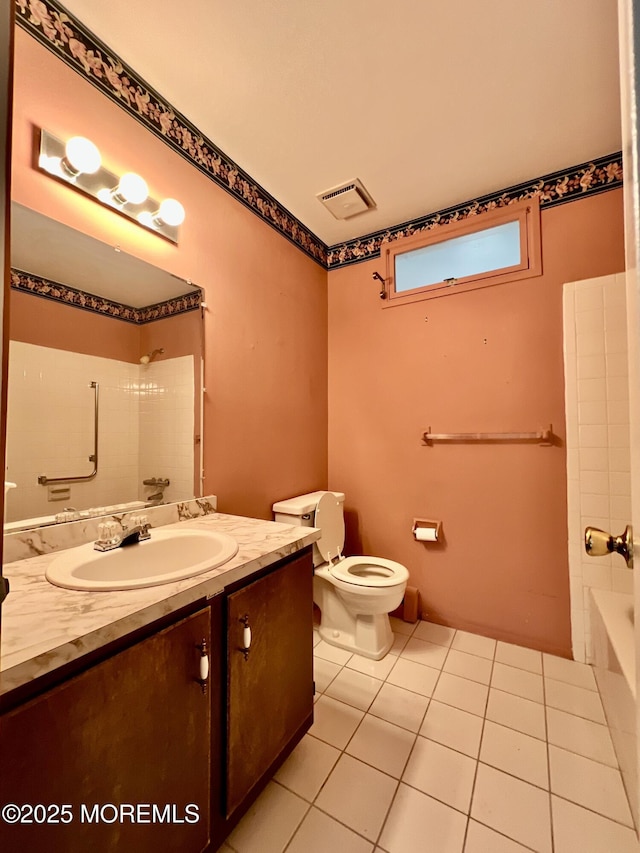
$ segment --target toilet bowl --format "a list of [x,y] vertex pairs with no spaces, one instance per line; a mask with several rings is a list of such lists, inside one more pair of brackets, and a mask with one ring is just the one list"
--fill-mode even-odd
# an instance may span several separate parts
[[275,520],[286,523],[317,527],[323,532],[313,547],[314,576],[313,585],[313,598],[321,613],[319,634],[327,643],[375,660],[381,659],[391,648],[393,640],[388,614],[401,604],[409,577],[407,569],[399,563],[378,557],[362,556],[342,557],[345,533],[343,509],[344,493],[319,491],[276,503],[273,507]]

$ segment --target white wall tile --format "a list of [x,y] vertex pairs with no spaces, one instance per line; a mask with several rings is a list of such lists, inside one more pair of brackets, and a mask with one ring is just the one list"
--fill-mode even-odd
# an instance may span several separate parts
[[[68,504],[85,508],[133,500],[139,498],[142,478],[138,460],[139,446],[169,458],[171,463],[170,473],[149,476],[170,476],[181,488],[176,497],[193,494],[193,455],[176,454],[176,448],[185,446],[193,453],[193,361],[190,356],[150,365],[157,370],[159,381],[153,384],[155,407],[142,417],[140,365],[15,342],[11,342],[10,367],[12,381],[10,386],[6,478],[19,483],[7,503],[7,520],[56,514]],[[71,495],[68,501],[52,502],[48,500],[48,489],[36,483],[39,474],[51,477],[89,474],[92,466],[87,457],[93,452],[93,392],[88,386],[92,380],[100,383],[99,471],[95,479],[86,483],[70,483]],[[171,408],[167,391],[175,381],[185,388],[185,395]],[[158,446],[158,436],[163,436],[164,445]],[[46,429],[41,428],[46,411]],[[148,434],[141,435],[143,422]]]
[[628,578],[609,555],[599,558],[587,558],[583,548],[583,530],[588,525],[612,531],[621,525],[618,519],[629,517],[629,430],[625,276],[621,274],[571,283],[563,288],[565,352],[565,394],[568,446],[574,454],[578,450],[577,473],[575,454],[568,464],[568,527],[572,638],[573,655],[579,661],[589,660],[591,655],[589,592],[590,587],[606,589],[627,589],[630,585]]

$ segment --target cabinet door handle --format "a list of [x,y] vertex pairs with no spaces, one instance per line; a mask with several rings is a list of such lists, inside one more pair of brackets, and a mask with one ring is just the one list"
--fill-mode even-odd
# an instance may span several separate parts
[[200,677],[196,680],[201,686],[203,694],[207,694],[209,674],[209,662],[208,645],[206,639],[203,639],[201,643],[195,647],[200,651],[200,664],[199,662]]
[[243,652],[245,660],[248,660],[249,653],[251,645],[252,637],[251,628],[249,624],[249,617],[247,613],[238,620],[244,625],[243,632],[243,648],[240,650]]

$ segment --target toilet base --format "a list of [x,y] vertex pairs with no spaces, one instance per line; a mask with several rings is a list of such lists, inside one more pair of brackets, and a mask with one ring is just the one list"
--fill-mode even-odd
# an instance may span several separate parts
[[381,660],[392,647],[394,640],[389,620],[388,614],[376,614],[374,615],[359,615],[352,619],[352,624],[347,626],[343,623],[339,627],[323,625],[321,615],[321,623],[318,630],[320,637],[329,644],[374,660]]

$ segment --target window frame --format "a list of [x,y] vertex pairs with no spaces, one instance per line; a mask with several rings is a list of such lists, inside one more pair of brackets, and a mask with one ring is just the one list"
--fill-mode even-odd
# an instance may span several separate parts
[[[390,307],[469,291],[541,275],[542,271],[539,200],[537,196],[522,202],[517,202],[498,209],[469,216],[462,220],[438,226],[434,229],[384,244],[382,248],[386,261],[385,289],[387,296],[382,307]],[[520,263],[512,266],[471,275],[452,281],[446,281],[399,292],[395,291],[395,256],[518,220],[520,227]]]

